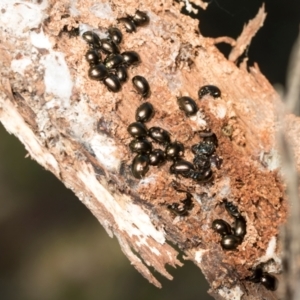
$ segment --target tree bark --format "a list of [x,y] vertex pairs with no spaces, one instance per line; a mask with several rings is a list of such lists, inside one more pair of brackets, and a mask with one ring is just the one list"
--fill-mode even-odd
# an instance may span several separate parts
[[[275,135],[278,130],[278,111],[284,108],[277,94],[256,65],[248,68],[246,60],[238,67],[235,63],[263,22],[265,15],[263,7],[255,19],[246,26],[238,40],[205,38],[198,32],[198,22],[180,13],[181,4],[170,1],[145,1],[137,7],[135,0],[119,0],[96,3],[92,0],[54,1],[32,3],[16,1],[3,2],[0,23],[0,54],[1,74],[0,97],[0,120],[8,131],[17,136],[25,146],[30,156],[52,173],[71,189],[96,217],[111,237],[116,236],[124,253],[138,271],[154,285],[161,287],[149,268],[150,267],[172,280],[164,265],[181,266],[174,245],[183,251],[185,259],[191,260],[200,267],[211,287],[210,292],[215,299],[277,299],[277,294],[244,279],[251,274],[250,270],[260,263],[269,262],[266,269],[278,274],[282,269],[278,239],[279,228],[287,219],[287,197],[279,169],[280,161]],[[169,131],[173,140],[177,140],[185,144],[185,159],[192,161],[190,146],[200,141],[198,132],[208,128],[218,136],[217,155],[223,158],[221,169],[214,169],[213,181],[206,183],[196,183],[192,180],[169,173],[170,162],[159,168],[153,166],[142,180],[132,177],[130,167],[133,156],[128,147],[131,139],[126,129],[134,121],[135,110],[141,102],[140,96],[132,91],[131,78],[138,74],[146,77],[151,86],[151,95],[148,100],[155,107],[155,116],[146,126],[159,126]],[[138,28],[136,33],[130,34],[123,29],[124,39],[121,45],[122,50],[135,50],[141,55],[142,64],[129,70],[130,78],[119,93],[109,92],[103,84],[90,80],[87,75],[88,65],[84,57],[88,48],[83,39],[62,31],[65,25],[70,30],[79,26],[81,33],[89,27],[104,36],[109,26],[120,26],[116,19],[135,13],[136,9],[146,11],[150,18],[149,25]],[[247,222],[247,235],[236,251],[224,251],[220,245],[220,238],[211,228],[212,221],[218,218],[233,221],[225,211],[223,203],[224,198],[236,205]],[[194,117],[188,118],[179,110],[176,98],[181,95],[187,95],[196,99],[199,87],[212,83],[221,89],[222,95],[217,100],[207,96],[197,102],[200,112]],[[171,187],[175,179],[192,194],[194,206],[187,217],[175,217],[166,207],[173,203],[178,203],[184,196]],[[292,115],[284,116],[295,157],[298,172],[300,167],[299,142],[298,135],[300,123],[298,118]],[[221,41],[230,41],[233,47],[229,61],[214,46]]]

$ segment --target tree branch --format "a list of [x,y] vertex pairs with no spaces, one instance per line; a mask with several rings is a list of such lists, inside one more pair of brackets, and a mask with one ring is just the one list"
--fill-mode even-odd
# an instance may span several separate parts
[[[274,135],[277,129],[276,108],[282,105],[276,93],[257,67],[239,69],[233,62],[229,61],[215,48],[213,39],[206,39],[197,33],[198,22],[180,14],[180,4],[171,1],[157,2],[145,0],[138,8],[133,0],[102,2],[79,0],[75,4],[66,0],[46,3],[11,2],[0,7],[6,11],[0,21],[1,35],[1,54],[0,119],[7,130],[17,136],[25,146],[30,156],[56,175],[89,208],[111,237],[116,236],[124,253],[141,274],[158,287],[159,283],[150,271],[149,266],[171,279],[165,268],[166,263],[175,267],[183,264],[177,259],[177,252],[169,243],[175,244],[184,252],[185,256],[201,268],[211,286],[210,293],[217,299],[276,299],[276,295],[262,286],[243,280],[252,273],[248,269],[273,258],[272,271],[279,272],[281,268],[277,243],[278,227],[286,221],[287,204],[282,181],[278,171],[279,163]],[[135,14],[136,8],[147,12],[150,18],[150,25],[138,28],[135,34],[124,33],[123,49],[136,51],[141,55],[142,64],[129,70],[130,78],[138,74],[146,77],[150,84],[151,94],[149,100],[155,108],[155,116],[146,126],[159,126],[169,131],[173,140],[177,140],[185,144],[185,159],[192,161],[191,146],[199,141],[198,131],[208,128],[217,134],[219,142],[217,154],[224,159],[221,169],[214,169],[213,182],[197,183],[188,178],[177,177],[169,172],[170,162],[159,168],[152,167],[142,180],[134,179],[129,168],[134,157],[127,147],[131,139],[125,128],[134,121],[135,110],[140,103],[140,96],[132,92],[130,79],[116,95],[108,91],[103,84],[90,80],[87,75],[88,65],[84,58],[87,47],[81,37],[73,37],[61,32],[65,25],[79,27],[82,32],[88,28],[105,35],[106,28],[117,24],[117,18]],[[224,197],[236,205],[247,222],[247,234],[236,251],[224,251],[220,245],[220,238],[211,228],[212,220],[219,218],[232,222],[223,205]],[[197,102],[200,110],[195,117],[188,118],[179,110],[176,97],[185,94],[197,99],[198,88],[206,84],[215,84],[222,90],[222,97],[215,100],[208,96]],[[182,199],[182,194],[171,187],[175,179],[192,194],[194,206],[187,217],[175,217],[166,207]],[[299,126],[299,119],[295,118],[293,128]],[[299,170],[300,158],[297,154],[296,161]]]

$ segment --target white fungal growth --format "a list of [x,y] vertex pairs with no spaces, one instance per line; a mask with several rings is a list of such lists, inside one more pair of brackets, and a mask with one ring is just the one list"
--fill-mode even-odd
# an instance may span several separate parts
[[195,253],[195,261],[199,264],[201,264],[202,260],[203,254],[209,250],[201,249],[199,251],[198,249]]
[[24,57],[20,59],[15,59],[11,61],[11,67],[12,71],[13,71],[22,75],[23,77],[25,69],[32,63],[31,59],[28,57]]
[[106,2],[102,3],[97,3],[93,5],[90,9],[90,12],[94,14],[97,17],[101,19],[105,19],[113,21],[114,19],[113,10],[112,12],[111,6],[107,3],[109,2]]
[[1,0],[0,2],[1,18],[0,25],[4,26],[6,31],[11,32],[15,35],[20,36],[27,36],[29,30],[35,28],[39,28],[41,23],[45,17],[44,11],[48,6],[48,1],[44,0],[41,4],[35,4],[28,1],[16,0]]
[[240,300],[244,293],[242,291],[239,286],[236,286],[229,289],[225,287],[222,287],[224,288],[218,290],[219,293],[224,299],[229,300]]

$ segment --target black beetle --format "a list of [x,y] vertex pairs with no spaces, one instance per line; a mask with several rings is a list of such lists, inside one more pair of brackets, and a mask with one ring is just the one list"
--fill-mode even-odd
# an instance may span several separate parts
[[191,171],[195,170],[193,164],[185,160],[176,160],[170,167],[170,173],[173,174],[180,175],[187,178],[190,176]]
[[133,160],[131,168],[133,176],[136,178],[140,179],[144,177],[144,175],[148,172],[149,168],[149,159],[148,155],[142,154],[138,154]]
[[128,126],[127,130],[131,136],[136,137],[143,137],[147,136],[148,131],[147,130],[146,126],[142,123],[138,122],[133,122]]
[[88,73],[88,75],[91,79],[96,80],[102,80],[108,76],[108,72],[106,68],[103,64],[99,64],[95,65],[92,65],[89,70]]
[[208,156],[203,154],[199,154],[195,156],[193,160],[193,164],[194,164],[196,169],[199,170],[205,170],[210,168],[211,166],[210,160]]
[[165,130],[159,127],[151,127],[149,130],[148,135],[154,140],[159,143],[164,144],[169,144],[170,142],[170,133]]
[[146,139],[137,138],[137,139],[132,140],[129,145],[129,147],[132,152],[141,153],[150,153],[152,150],[152,146],[151,142],[150,142]]
[[123,36],[122,32],[117,28],[115,27],[110,27],[109,29],[108,27],[108,32],[111,40],[116,44],[120,44],[122,40]]
[[189,192],[178,189],[177,188],[173,186],[176,191],[186,193],[186,198],[179,201],[183,204],[173,203],[172,204],[167,206],[167,208],[177,215],[182,216],[188,215],[188,211],[192,209],[193,207],[192,196]]
[[143,98],[147,98],[149,95],[150,91],[150,87],[148,82],[143,76],[137,75],[132,78],[132,82],[134,87],[137,92],[137,93],[141,94]]
[[260,267],[259,267],[254,270],[252,275],[245,278],[245,279],[254,283],[261,283],[269,290],[274,291],[276,290],[278,285],[278,281],[276,277],[266,272],[263,272],[262,268]]
[[[203,136],[203,141],[207,143],[212,143],[216,146],[214,147],[218,147],[218,140],[216,134],[211,132],[211,134],[204,137]],[[201,137],[201,134],[200,135]]]
[[197,155],[203,154],[208,156],[212,155],[215,151],[215,145],[212,143],[203,141],[199,143],[198,144],[192,145],[191,149],[194,154]]
[[148,15],[144,12],[137,10],[132,18],[133,22],[138,26],[142,26],[148,24],[150,20]]
[[101,42],[101,51],[105,53],[106,54],[119,54],[120,52],[119,48],[118,47],[112,40],[108,39],[102,39]]
[[230,235],[232,231],[231,228],[231,226],[225,221],[221,219],[215,219],[212,223],[212,229],[218,233],[223,236],[228,235]]
[[235,218],[235,221],[233,227],[235,237],[236,236],[242,238],[245,236],[246,232],[246,222],[244,218],[242,217],[237,217],[239,218]]
[[131,33],[136,31],[136,26],[134,22],[131,17],[122,17],[124,18],[119,18],[118,21],[124,24],[124,25],[126,32],[127,32]]
[[95,65],[99,63],[100,63],[101,59],[100,53],[95,49],[90,49],[86,52],[85,57],[87,61],[90,65]]
[[186,116],[191,116],[196,114],[198,110],[198,108],[195,101],[191,98],[186,96],[182,96],[184,97],[177,98],[177,102],[179,106],[179,108],[185,112]]
[[122,56],[119,54],[112,54],[108,56],[107,56],[105,60],[104,59],[104,63],[107,69],[113,69],[120,65],[124,62],[123,56]]
[[91,31],[87,31],[82,34],[82,38],[88,43],[90,47],[95,48],[101,48],[101,41],[99,37],[95,32]]
[[200,170],[202,171],[196,170],[191,170],[189,174],[189,177],[194,180],[200,182],[206,182],[210,181],[213,177],[213,173],[211,169],[208,169],[204,170]]
[[140,61],[140,57],[138,53],[134,51],[126,51],[120,54],[124,57],[124,63],[128,66],[135,65],[139,64],[141,60]]
[[233,250],[234,249],[240,244],[241,240],[240,238],[234,235],[229,234],[222,237],[221,241],[221,245],[223,249],[229,250]]
[[122,83],[127,81],[128,77],[128,75],[126,67],[121,65],[122,66],[118,66],[115,73],[118,78]]
[[159,149],[154,149],[149,155],[150,165],[156,166],[161,165],[164,161],[165,163],[165,154],[163,150]]
[[221,92],[219,88],[213,85],[205,85],[200,88],[198,92],[199,99],[203,98],[204,96],[209,94],[211,96],[215,98],[221,97]]
[[245,278],[245,279],[254,283],[259,283],[261,279],[263,272],[262,268],[260,267],[259,267],[254,270],[252,275]]
[[184,145],[181,143],[177,141],[176,141],[167,145],[165,152],[168,159],[172,159],[174,160],[179,159],[182,155],[183,157],[184,151]]
[[154,113],[154,109],[153,105],[149,102],[144,102],[137,108],[135,116],[136,121],[141,122],[147,122],[153,117]]
[[103,81],[104,85],[108,88],[109,91],[114,92],[119,92],[121,88],[121,84],[117,76],[113,74],[109,74]]
[[260,282],[269,290],[274,291],[276,290],[278,285],[278,281],[276,277],[266,272],[263,272]]
[[225,201],[225,208],[230,215],[236,218],[242,217],[241,216],[241,215],[236,206],[226,200]]

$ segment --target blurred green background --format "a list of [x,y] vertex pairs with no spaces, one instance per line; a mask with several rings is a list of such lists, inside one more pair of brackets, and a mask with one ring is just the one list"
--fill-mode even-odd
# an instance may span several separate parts
[[[81,202],[52,175],[29,158],[25,158],[26,152],[23,146],[15,137],[9,135],[0,124],[0,296],[0,300],[76,300],[165,299],[183,299],[187,300],[200,299],[204,300],[213,299],[206,294],[208,286],[200,272],[191,262],[186,262],[184,267],[177,269],[169,269],[175,280],[169,281],[156,274],[163,285],[163,289],[158,289],[149,284],[130,264],[119,248],[116,239],[110,239],[101,226]],[[289,53],[299,31],[300,13],[300,0],[266,0],[268,16],[264,26],[254,39],[248,51],[250,64],[256,61],[263,72],[272,84],[278,83],[284,86]],[[193,16],[201,19],[200,30],[206,36],[228,36],[237,37],[246,21],[254,17],[263,1],[255,0],[248,1],[234,0],[212,0],[207,10]],[[222,44],[218,47],[226,56],[230,49],[227,45]]]

